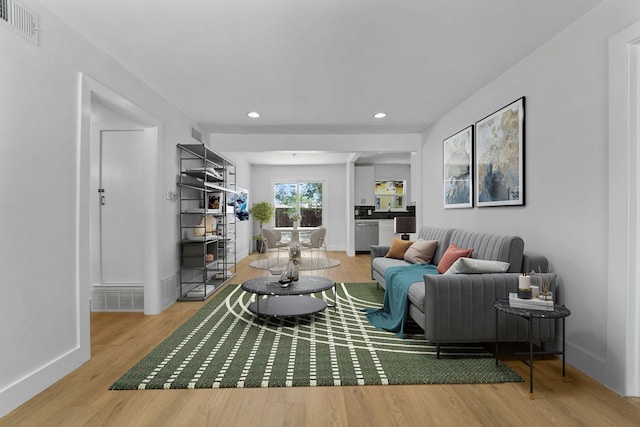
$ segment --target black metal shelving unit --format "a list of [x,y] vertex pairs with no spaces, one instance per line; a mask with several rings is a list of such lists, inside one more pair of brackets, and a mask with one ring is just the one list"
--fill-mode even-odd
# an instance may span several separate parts
[[177,183],[180,191],[179,204],[180,228],[180,284],[179,301],[200,301],[207,298],[236,275],[236,229],[234,207],[228,204],[231,194],[236,193],[236,168],[234,164],[208,148],[203,144],[178,144],[180,164],[180,177]]

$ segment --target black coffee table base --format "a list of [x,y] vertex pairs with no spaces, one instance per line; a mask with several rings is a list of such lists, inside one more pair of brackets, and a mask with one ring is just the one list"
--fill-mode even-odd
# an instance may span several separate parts
[[327,303],[321,299],[305,296],[298,295],[294,296],[283,296],[263,298],[257,294],[255,301],[248,305],[248,309],[253,313],[259,316],[270,316],[287,317],[300,316],[312,314],[319,312],[327,308]]

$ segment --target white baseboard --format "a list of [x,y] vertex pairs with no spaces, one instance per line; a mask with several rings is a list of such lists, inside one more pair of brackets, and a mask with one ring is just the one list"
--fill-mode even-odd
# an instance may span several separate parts
[[90,359],[90,353],[88,349],[86,350],[76,347],[65,354],[40,367],[17,381],[0,390],[0,419],[7,414],[79,367],[84,363]]

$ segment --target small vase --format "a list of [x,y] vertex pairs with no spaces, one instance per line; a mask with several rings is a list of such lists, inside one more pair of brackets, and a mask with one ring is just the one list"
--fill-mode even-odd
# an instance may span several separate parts
[[299,277],[299,265],[296,259],[290,259],[286,269],[287,273],[287,278],[291,280],[292,281],[298,281]]
[[299,227],[300,223],[299,221],[293,221],[293,229],[297,229]]

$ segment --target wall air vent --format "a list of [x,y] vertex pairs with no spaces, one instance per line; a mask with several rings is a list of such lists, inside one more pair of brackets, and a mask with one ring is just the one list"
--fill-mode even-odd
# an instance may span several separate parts
[[192,127],[191,130],[191,134],[192,138],[200,142],[201,144],[203,141],[203,137],[201,132]]
[[4,26],[25,39],[36,45],[39,43],[38,31],[39,17],[28,9],[12,0],[0,0],[0,25]]

